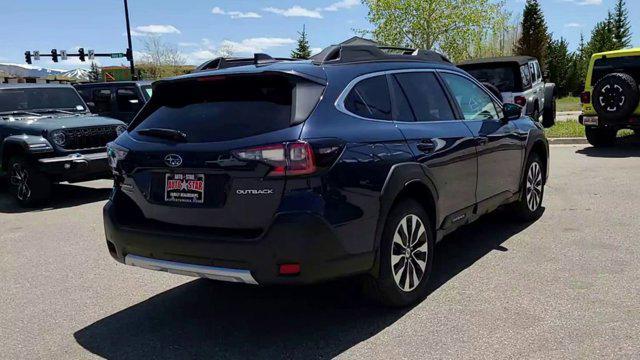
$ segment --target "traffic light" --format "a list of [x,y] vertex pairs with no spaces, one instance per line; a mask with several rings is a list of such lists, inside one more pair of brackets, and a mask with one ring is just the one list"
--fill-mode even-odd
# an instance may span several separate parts
[[84,48],[79,48],[78,51],[80,61],[84,62],[85,60],[85,52]]
[[25,62],[28,64],[32,64],[32,60],[31,53],[30,51],[26,51],[25,54]]
[[58,53],[56,49],[52,49],[51,52],[52,61],[57,63],[58,61]]

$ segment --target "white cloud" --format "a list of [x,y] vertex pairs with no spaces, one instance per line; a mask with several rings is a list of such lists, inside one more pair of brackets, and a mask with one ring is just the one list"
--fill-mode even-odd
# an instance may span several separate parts
[[578,5],[602,5],[603,1],[601,0],[563,0],[566,2],[570,2],[574,3]]
[[212,14],[219,15],[226,15],[231,16],[229,17],[233,19],[248,18],[259,18],[263,17],[259,14],[255,12],[250,12],[230,11],[226,11],[216,6],[211,11]]
[[221,43],[221,47],[225,47],[230,48],[233,52],[242,53],[256,53],[263,52],[269,48],[278,47],[294,44],[295,40],[288,38],[276,38],[262,37],[260,38],[253,38],[245,39],[239,42],[229,41],[231,40],[225,40]]
[[360,4],[360,0],[342,0],[337,2],[336,2],[324,8],[325,11],[337,11],[341,9],[349,9],[353,7],[357,6]]
[[195,42],[179,42],[178,45],[180,47],[195,47],[199,46],[199,44]]
[[314,55],[319,53],[324,49],[319,47],[313,47],[315,48],[310,48],[310,51],[312,55]]
[[572,22],[564,24],[564,27],[569,28],[577,28],[582,27],[582,24],[575,22]]
[[317,9],[315,10],[307,9],[297,5],[287,9],[276,8],[272,7],[268,7],[263,9],[264,11],[269,12],[287,17],[300,17],[319,18],[317,19],[323,18],[319,10]]
[[172,25],[148,25],[144,26],[139,26],[134,28],[131,32],[133,36],[141,36],[157,34],[179,34],[182,32]]

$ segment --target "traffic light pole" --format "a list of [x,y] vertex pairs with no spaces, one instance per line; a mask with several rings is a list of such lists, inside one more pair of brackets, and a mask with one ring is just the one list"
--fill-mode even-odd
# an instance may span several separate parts
[[127,56],[129,60],[130,64],[131,80],[137,80],[137,76],[135,72],[135,67],[133,55],[132,40],[130,25],[128,5],[128,0],[124,0],[124,4],[126,21],[126,26],[128,42]]

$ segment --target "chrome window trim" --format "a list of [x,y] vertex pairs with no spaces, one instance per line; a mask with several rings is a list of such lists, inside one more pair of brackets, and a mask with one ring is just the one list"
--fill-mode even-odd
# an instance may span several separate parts
[[[395,70],[388,70],[375,72],[361,75],[351,80],[339,95],[334,104],[337,110],[345,114],[362,120],[379,122],[392,123],[398,121],[393,119],[389,120],[369,118],[355,114],[346,109],[344,102],[346,98],[353,88],[360,82],[364,80],[378,76],[402,73],[413,73],[417,72],[436,73],[449,73],[460,76],[469,80],[476,84],[483,91],[496,103],[499,105],[503,103],[490,92],[486,90],[482,84],[476,79],[464,73],[452,70],[444,69],[397,69]],[[469,121],[471,120],[457,119],[453,119],[451,120],[415,121],[399,121],[404,123],[441,123],[454,122]]]

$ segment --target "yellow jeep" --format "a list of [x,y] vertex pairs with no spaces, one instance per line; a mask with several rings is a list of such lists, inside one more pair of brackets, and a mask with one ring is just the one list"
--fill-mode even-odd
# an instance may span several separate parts
[[580,123],[584,125],[587,139],[594,146],[609,146],[614,145],[617,131],[624,128],[640,129],[640,48],[635,48],[598,53],[594,54],[590,61],[586,77],[585,90],[581,95],[582,113],[579,118]]

